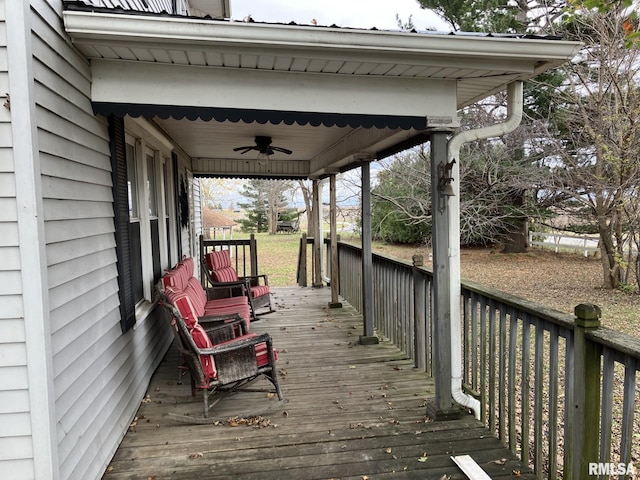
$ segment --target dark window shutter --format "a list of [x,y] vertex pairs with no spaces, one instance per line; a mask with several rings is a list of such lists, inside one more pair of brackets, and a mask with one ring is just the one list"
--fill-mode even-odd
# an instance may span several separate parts
[[119,294],[121,318],[121,327],[123,333],[132,328],[135,323],[135,301],[132,283],[131,264],[131,255],[129,229],[128,189],[124,119],[121,117],[109,116],[109,128],[111,155],[115,230]]

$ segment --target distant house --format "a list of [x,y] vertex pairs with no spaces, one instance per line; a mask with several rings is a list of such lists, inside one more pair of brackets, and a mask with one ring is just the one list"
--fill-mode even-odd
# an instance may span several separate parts
[[202,228],[203,234],[206,238],[215,239],[222,239],[233,238],[233,230],[239,224],[218,211],[203,206],[202,211]]
[[156,283],[163,272],[184,256],[199,256],[198,239],[203,230],[200,197],[200,177],[322,179],[359,166],[366,172],[370,162],[435,138],[440,159],[448,136],[458,125],[458,110],[570,59],[579,45],[557,39],[513,36],[439,34],[432,32],[388,32],[307,25],[230,22],[229,0],[0,0],[0,328],[0,476],[13,480],[94,480],[102,477],[146,393],[151,377],[173,341],[167,320],[157,307]]

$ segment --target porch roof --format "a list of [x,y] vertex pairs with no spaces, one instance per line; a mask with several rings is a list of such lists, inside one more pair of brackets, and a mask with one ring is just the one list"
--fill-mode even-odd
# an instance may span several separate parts
[[[315,178],[354,167],[364,160],[375,160],[425,141],[424,132],[429,129],[452,129],[458,126],[456,111],[505,88],[511,81],[524,80],[563,63],[575,54],[579,44],[546,37],[452,34],[432,32],[397,32],[300,25],[250,23],[89,7],[81,2],[65,2],[64,25],[73,42],[92,63],[92,100],[96,113],[138,116],[153,119],[193,160],[193,173],[205,175]],[[255,161],[255,151],[243,155],[233,148],[252,144],[255,136],[271,136],[273,144],[294,151],[290,156],[276,151],[267,167]]]

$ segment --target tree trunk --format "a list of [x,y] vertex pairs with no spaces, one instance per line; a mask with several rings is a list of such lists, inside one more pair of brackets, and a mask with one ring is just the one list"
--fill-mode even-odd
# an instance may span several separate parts
[[615,250],[610,230],[603,216],[598,216],[598,223],[601,257],[603,270],[604,288],[611,289],[617,288],[620,284],[620,265],[616,259]]
[[528,220],[525,218],[521,218],[517,223],[512,224],[512,230],[506,239],[504,240],[502,253],[526,253],[528,246]]
[[[528,243],[528,218],[520,217],[510,221],[510,231],[503,243],[503,253],[524,253],[527,251]],[[525,203],[526,199],[524,190],[520,190],[512,196],[512,204],[517,208],[521,208]]]
[[307,236],[311,238],[315,236],[315,227],[314,222],[311,221],[312,217],[313,207],[311,195],[312,195],[307,185],[304,181],[300,180],[299,183],[300,188],[303,195],[306,210],[307,222]]

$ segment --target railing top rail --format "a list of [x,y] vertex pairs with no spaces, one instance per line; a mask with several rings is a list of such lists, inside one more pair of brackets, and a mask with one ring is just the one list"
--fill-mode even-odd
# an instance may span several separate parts
[[203,239],[203,243],[205,246],[226,245],[250,245],[250,240],[248,239]]
[[592,330],[587,330],[585,334],[591,341],[615,350],[625,355],[628,355],[640,361],[640,343],[637,338],[628,335],[621,332],[604,327],[599,327]]
[[506,305],[508,307],[512,307],[534,316],[558,325],[569,330],[573,330],[574,326],[574,316],[558,311],[510,294],[467,280],[462,280],[462,288],[477,293]]
[[[572,330],[574,325],[574,316],[558,311],[510,294],[481,285],[475,282],[467,280],[461,282],[463,289],[474,292],[516,309],[550,322],[567,329]],[[408,268],[412,268],[412,263],[408,261],[387,255],[378,254],[374,253],[373,256]],[[359,250],[360,246],[354,243],[341,241],[340,244],[354,249]],[[432,275],[432,269],[422,265],[418,270],[428,275]]]
[[[372,256],[381,260],[395,264],[409,269],[413,268],[412,262],[407,260],[396,257],[386,254],[381,254],[373,252]],[[361,250],[361,246],[355,243],[343,241],[340,241],[339,244],[352,248],[356,250]],[[430,268],[422,266],[424,267],[418,267],[428,274],[432,274],[432,270]]]

